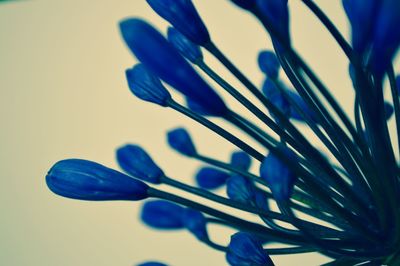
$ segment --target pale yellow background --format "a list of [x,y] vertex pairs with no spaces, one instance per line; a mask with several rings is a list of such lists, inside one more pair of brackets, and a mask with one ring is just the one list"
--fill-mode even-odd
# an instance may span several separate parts
[[[33,0],[0,4],[0,204],[1,208],[0,247],[0,265],[63,266],[91,266],[132,265],[148,259],[158,259],[172,265],[225,265],[224,254],[208,249],[186,233],[152,231],[138,221],[138,203],[126,202],[79,202],[58,197],[49,192],[44,181],[45,173],[53,163],[62,158],[75,157],[91,159],[115,168],[114,149],[125,142],[141,143],[170,175],[189,182],[198,164],[176,154],[168,149],[164,135],[166,130],[178,125],[188,125],[201,152],[225,159],[234,147],[172,111],[139,101],[131,96],[124,79],[124,69],[136,62],[120,39],[117,22],[127,16],[139,16],[147,19],[164,30],[167,24],[155,15],[143,0],[94,1],[70,0]],[[256,65],[256,52],[270,45],[269,40],[258,23],[251,17],[224,0],[196,0],[195,2],[215,41],[254,82],[261,85],[262,77]],[[292,0],[292,31],[296,46],[350,111],[352,91],[347,75],[347,63],[344,56],[311,14],[296,0]],[[322,0],[318,2],[347,36],[347,23],[339,1]],[[327,259],[314,255],[273,258],[277,265],[318,265]],[[216,238],[223,244],[229,239],[226,233]],[[223,73],[227,73],[212,59],[212,64]]]

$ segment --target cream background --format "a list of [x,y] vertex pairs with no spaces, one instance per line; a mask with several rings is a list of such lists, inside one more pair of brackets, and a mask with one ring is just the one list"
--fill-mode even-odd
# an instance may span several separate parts
[[[130,95],[124,79],[124,69],[136,62],[120,39],[117,22],[126,16],[139,16],[147,19],[164,30],[166,25],[142,0],[90,1],[34,0],[0,4],[0,194],[1,219],[0,236],[0,265],[81,266],[131,265],[150,259],[158,259],[172,265],[224,265],[224,256],[199,243],[188,233],[152,231],[137,221],[139,203],[123,202],[80,202],[57,197],[49,192],[44,182],[45,173],[52,164],[62,158],[73,157],[88,158],[115,168],[114,153],[115,147],[130,141],[141,143],[170,175],[189,181],[198,164],[180,156],[168,149],[164,135],[166,130],[178,125],[188,125],[201,152],[225,159],[232,146],[195,124],[172,111],[139,101]],[[195,2],[215,41],[254,82],[260,84],[263,78],[256,66],[256,52],[270,46],[269,40],[255,20],[226,1],[196,0]],[[316,20],[297,0],[292,0],[292,31],[296,46],[348,109],[352,100],[345,58]],[[321,6],[347,35],[347,23],[339,1],[318,0]],[[273,258],[277,265],[317,265],[327,260],[315,255]],[[219,240],[223,242],[229,238],[225,233]],[[207,57],[222,73],[226,72]]]

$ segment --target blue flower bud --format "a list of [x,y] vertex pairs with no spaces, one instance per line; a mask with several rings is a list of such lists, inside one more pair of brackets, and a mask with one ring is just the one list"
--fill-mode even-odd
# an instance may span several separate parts
[[269,207],[268,200],[267,196],[266,196],[265,192],[264,192],[260,190],[256,189],[255,192],[255,206],[260,209],[266,211],[270,209]]
[[225,184],[226,180],[229,178],[229,174],[227,173],[214,168],[208,167],[204,167],[199,170],[195,176],[196,183],[197,183],[199,187],[206,189],[216,189]]
[[360,54],[363,53],[371,41],[376,14],[379,6],[379,0],[343,0],[343,5],[346,13],[350,22],[352,30],[352,44],[354,51]]
[[390,119],[394,112],[394,108],[392,104],[388,102],[385,102],[384,105],[385,114],[385,118],[388,120]]
[[255,197],[255,193],[253,185],[246,179],[243,177],[238,175],[234,175],[230,177],[229,177],[226,183],[227,183],[227,194],[229,198],[235,201],[246,204],[246,203],[249,204],[253,205],[254,203]]
[[[293,190],[294,185],[297,179],[295,174],[287,167],[288,166],[273,154],[271,152],[263,161],[260,168],[260,174],[263,179],[267,182],[271,190],[274,197],[276,201],[286,200],[290,198]],[[289,159],[297,163],[297,158],[293,151],[288,148],[284,146],[280,146],[277,148],[284,152]]]
[[206,228],[206,220],[203,214],[199,211],[188,208],[184,210],[183,218],[184,224],[186,228],[200,240],[204,240],[208,239],[208,234]]
[[188,108],[192,111],[200,115],[205,116],[214,116],[214,114],[209,112],[206,107],[203,106],[192,99],[190,98],[186,98],[186,104],[187,108]]
[[[150,71],[186,96],[194,100],[202,105],[211,113],[218,116],[223,116],[227,111],[227,107],[218,95],[199,75],[171,44],[155,29],[150,25],[144,21],[139,19],[128,19],[120,22],[120,27],[123,38],[130,49],[134,54],[146,67]],[[158,2],[165,2],[163,1],[155,1]]]
[[259,53],[258,58],[258,64],[261,71],[265,73],[269,78],[275,79],[278,77],[280,68],[280,64],[274,52],[272,51],[267,50]]
[[126,69],[126,76],[128,83],[129,88],[134,95],[143,100],[155,103],[163,106],[167,106],[167,101],[172,98],[170,94],[158,78],[149,72],[143,64],[137,64],[131,69]]
[[203,60],[203,56],[199,46],[198,46],[192,42],[188,39],[182,34],[174,28],[173,27],[169,27],[167,32],[168,36],[168,40],[184,57],[190,61],[195,64],[196,63]]
[[280,93],[279,89],[276,85],[272,79],[268,78],[266,78],[263,84],[262,89],[263,94],[269,99],[274,95]]
[[161,181],[161,177],[164,176],[164,172],[157,166],[147,152],[137,145],[127,144],[117,149],[116,154],[117,161],[120,166],[124,171],[133,176],[143,180],[150,183],[159,184]]
[[232,2],[238,6],[246,10],[249,10],[253,9],[256,5],[256,0],[231,0],[231,2]]
[[149,187],[144,183],[136,179],[130,177],[119,172],[94,162],[80,159],[67,159],[58,162],[51,168],[46,176],[46,182],[49,189],[60,196],[76,199],[96,201],[101,200],[140,200],[148,197],[147,192]]
[[167,140],[170,146],[177,151],[182,154],[186,155],[190,157],[195,155],[198,153],[197,152],[190,136],[186,129],[182,128],[177,128],[173,130],[172,130],[167,133]]
[[166,266],[168,265],[159,262],[155,262],[151,261],[152,262],[145,262],[138,265],[136,266]]
[[232,153],[231,158],[231,164],[235,167],[243,171],[248,171],[252,163],[251,158],[246,152],[240,151],[236,151]]
[[228,262],[233,266],[242,266],[246,265],[257,266],[274,266],[273,262],[263,249],[262,243],[259,239],[254,236],[244,232],[240,232],[231,236],[231,239],[228,248],[227,256],[226,257]]
[[261,13],[272,23],[272,27],[280,34],[283,39],[283,41],[289,44],[290,43],[289,24],[289,14],[287,0],[257,0],[257,5]]
[[181,229],[185,228],[183,218],[184,208],[176,204],[172,203],[168,201],[160,200],[151,201],[145,202],[142,208],[141,214],[141,218],[145,224],[151,227],[158,229]]
[[[269,99],[282,114],[287,117],[291,115],[292,113],[292,108],[290,104],[286,98],[285,98],[281,92],[280,92],[276,94],[275,94],[269,98]],[[276,119],[277,119],[275,115],[271,113],[272,116]]]
[[210,41],[210,37],[206,27],[200,17],[193,4],[191,0],[147,0],[147,2],[155,12],[174,26],[177,30],[183,34],[193,42],[199,45],[204,45]]
[[373,40],[373,45],[371,55],[371,62],[374,73],[380,78],[382,77],[390,65],[394,56],[400,45],[400,18],[399,14],[400,6],[400,1],[396,0],[381,0],[380,8],[375,25],[375,28]]
[[[309,106],[298,93],[288,89],[286,89],[286,94],[290,97],[291,101],[295,102],[302,111],[306,114],[316,123],[318,123],[318,119],[316,114],[314,110],[309,107]],[[292,104],[290,107],[290,117],[299,121],[304,121],[303,117]]]

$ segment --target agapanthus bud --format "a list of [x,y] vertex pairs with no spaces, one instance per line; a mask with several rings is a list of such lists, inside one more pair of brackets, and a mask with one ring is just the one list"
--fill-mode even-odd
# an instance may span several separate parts
[[252,163],[251,158],[246,152],[240,151],[236,151],[231,154],[231,164],[235,167],[243,171],[248,171]]
[[266,196],[265,192],[264,192],[260,190],[256,189],[255,192],[255,200],[254,202],[256,207],[262,210],[266,211],[270,209],[269,207],[268,200],[267,196]]
[[394,112],[394,108],[392,104],[388,102],[385,102],[384,105],[385,114],[385,118],[388,120],[390,119]]
[[[263,161],[260,168],[260,174],[263,179],[267,182],[269,186],[275,199],[278,201],[286,200],[290,198],[293,190],[294,185],[297,179],[296,176],[288,166],[275,155],[271,152]],[[294,162],[297,162],[297,158],[293,151],[283,145],[278,147],[288,158]]]
[[137,64],[132,68],[126,70],[126,76],[129,88],[134,95],[143,100],[155,103],[163,106],[167,106],[167,102],[171,97],[170,93],[167,90],[162,84],[160,80],[156,76],[149,72],[143,64]]
[[243,177],[239,175],[234,175],[230,177],[229,177],[226,182],[227,186],[227,194],[229,198],[235,201],[246,204],[254,204],[255,197],[255,193],[253,185],[246,179]]
[[231,2],[232,2],[238,6],[244,9],[249,10],[253,9],[256,5],[256,0],[231,0]]
[[147,0],[148,3],[155,12],[174,26],[178,30],[193,42],[199,45],[204,45],[210,41],[210,37],[206,27],[200,17],[193,4],[191,0]]
[[149,187],[145,183],[114,170],[94,162],[80,159],[67,159],[58,162],[51,168],[46,176],[46,183],[50,190],[61,196],[76,199],[96,201],[103,200],[140,200],[148,197],[147,191]]
[[184,224],[187,229],[200,240],[204,240],[208,239],[208,234],[206,228],[206,220],[203,214],[199,211],[188,208],[187,207],[184,211],[183,218]]
[[262,86],[262,91],[265,96],[269,99],[270,98],[274,95],[279,93],[280,92],[278,87],[277,87],[275,83],[272,79],[268,78],[266,78]]
[[287,0],[257,0],[257,5],[261,13],[272,23],[272,27],[280,34],[283,39],[283,41],[289,44],[290,43],[289,24],[289,14]]
[[161,177],[165,175],[162,170],[157,166],[147,152],[137,145],[127,144],[117,149],[116,154],[117,161],[120,166],[124,171],[133,176],[143,180],[150,183],[159,184]]
[[255,266],[274,266],[273,262],[263,249],[262,243],[259,239],[252,235],[243,232],[239,232],[231,236],[230,242],[228,246],[228,251],[226,255],[227,260],[231,266],[237,266],[250,265]]
[[209,112],[206,107],[203,106],[192,99],[186,97],[186,104],[187,108],[188,108],[192,111],[200,115],[205,116],[214,116],[214,114]]
[[184,227],[183,214],[185,209],[178,205],[168,201],[160,200],[151,201],[145,202],[142,208],[141,214],[141,218],[145,224],[151,227],[159,229],[183,229]]
[[394,56],[400,45],[400,18],[399,14],[400,6],[400,0],[381,0],[379,12],[375,24],[375,29],[373,39],[373,43],[371,55],[371,62],[373,70],[378,77],[382,77],[390,65]]
[[198,186],[205,189],[216,189],[225,184],[226,180],[229,178],[229,174],[225,172],[219,170],[215,168],[208,167],[204,167],[199,170],[195,176],[195,179]]
[[[288,96],[289,98],[290,96],[291,101],[295,102],[302,111],[303,113],[308,115],[311,119],[313,121],[318,124],[318,119],[316,114],[314,110],[309,107],[309,106],[298,93],[288,89],[284,90]],[[293,105],[290,105],[290,117],[299,121],[304,121],[304,117],[297,110]]]
[[169,27],[167,32],[168,36],[168,41],[187,59],[193,63],[196,63],[203,60],[203,56],[200,47],[188,39],[182,34],[174,28],[173,27]]
[[211,113],[218,116],[223,116],[227,111],[227,107],[218,95],[199,75],[171,44],[155,29],[143,20],[133,18],[124,20],[120,24],[121,33],[126,43],[134,54],[146,67],[150,71],[186,96],[194,100],[205,107]]
[[177,151],[182,154],[186,155],[190,157],[196,155],[197,153],[196,149],[190,136],[190,135],[186,129],[182,128],[177,128],[172,130],[167,133],[167,140],[170,146]]
[[258,64],[261,71],[265,73],[269,78],[275,79],[278,77],[280,68],[280,64],[274,52],[272,51],[267,50],[259,53],[258,58]]
[[352,30],[352,45],[354,50],[358,53],[363,53],[371,41],[373,31],[374,23],[375,22],[380,0],[343,0],[343,5],[346,13],[350,22]]
[[152,262],[145,262],[138,265],[136,266],[166,266],[168,265],[158,262],[150,261]]

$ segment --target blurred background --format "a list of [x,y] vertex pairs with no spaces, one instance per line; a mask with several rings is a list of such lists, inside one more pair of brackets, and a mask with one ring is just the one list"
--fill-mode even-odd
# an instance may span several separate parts
[[[131,96],[125,81],[124,70],[136,62],[124,44],[119,34],[118,23],[121,19],[132,16],[145,18],[165,33],[167,24],[150,9],[144,0],[95,1],[29,0],[0,2],[0,204],[1,210],[0,243],[0,265],[83,266],[133,265],[146,260],[159,260],[171,265],[225,265],[224,254],[211,250],[186,232],[161,232],[152,230],[141,224],[138,218],[140,202],[87,202],[70,200],[56,196],[47,189],[44,178],[47,171],[56,161],[65,158],[86,158],[117,169],[114,153],[117,147],[128,142],[140,143],[164,169],[168,175],[190,183],[199,164],[176,154],[168,148],[165,139],[166,131],[176,126],[187,126],[201,152],[226,161],[234,147],[225,141],[173,111],[140,101]],[[264,79],[256,64],[257,52],[270,46],[270,40],[256,20],[227,1],[195,0],[196,5],[215,42],[256,84],[261,85]],[[311,13],[298,1],[290,1],[292,33],[295,46],[347,109],[351,110],[353,95],[347,72],[347,62],[337,46]],[[324,1],[317,1],[344,34],[348,36],[347,21],[339,1]],[[328,260],[321,256],[309,254],[297,256],[273,257],[277,265],[318,265]],[[237,87],[244,90],[218,63],[207,55],[206,60]],[[212,227],[213,238],[222,243],[227,243],[230,233]],[[227,102],[234,108],[240,108],[237,104],[227,98]]]

